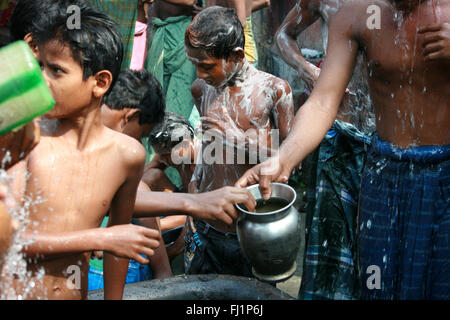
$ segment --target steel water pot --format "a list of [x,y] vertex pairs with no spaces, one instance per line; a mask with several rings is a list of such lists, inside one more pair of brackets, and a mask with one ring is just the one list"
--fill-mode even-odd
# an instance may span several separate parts
[[[296,198],[296,193],[294,189],[286,184],[276,183],[271,183],[272,189],[271,199],[283,199],[286,204],[278,210],[266,212],[249,212],[243,204],[236,205],[239,212],[239,216],[237,222],[237,233],[240,244],[244,254],[247,258],[252,266],[252,271],[255,277],[262,281],[270,282],[274,283],[286,280],[292,276],[297,268],[296,259],[301,242],[301,218],[299,213],[294,206]],[[263,200],[259,189],[259,185],[254,185],[247,188],[258,203]]]

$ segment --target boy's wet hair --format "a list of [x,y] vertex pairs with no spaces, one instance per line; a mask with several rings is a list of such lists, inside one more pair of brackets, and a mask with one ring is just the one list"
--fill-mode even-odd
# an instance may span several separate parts
[[204,50],[209,53],[214,57],[227,59],[233,50],[238,47],[244,49],[245,45],[245,41],[244,30],[238,17],[235,9],[216,6],[205,8],[196,16],[187,28],[185,34],[185,46],[192,48],[198,48]]
[[[81,66],[83,70],[83,78],[86,79],[91,76],[102,70],[107,70],[111,72],[113,76],[113,81],[109,90],[111,89],[119,74],[121,67],[123,56],[123,44],[117,23],[107,14],[98,10],[86,0],[59,0],[54,2],[47,8],[45,8],[45,14],[39,14],[33,21],[32,33],[34,39],[38,45],[42,45],[52,40],[56,40],[70,48],[73,57]],[[69,27],[68,24],[69,19],[73,19],[74,12],[67,9],[71,6],[76,6],[79,8],[80,28]]]
[[120,73],[118,78],[112,90],[105,96],[104,103],[110,108],[116,110],[121,110],[125,108],[139,109],[141,111],[139,117],[139,124],[155,124],[163,120],[165,108],[165,98],[162,87],[159,82],[151,73],[144,69],[139,71],[135,70],[127,69]]
[[17,0],[12,14],[9,22],[10,26],[11,41],[23,40],[28,33],[32,33],[33,29],[33,22],[40,14],[45,14],[46,8],[50,7],[59,0]]
[[152,130],[149,136],[149,147],[153,146],[159,149],[170,151],[174,147],[180,143],[185,139],[188,138],[192,140],[194,139],[194,129],[186,118],[175,113],[167,111],[162,122],[158,123]]

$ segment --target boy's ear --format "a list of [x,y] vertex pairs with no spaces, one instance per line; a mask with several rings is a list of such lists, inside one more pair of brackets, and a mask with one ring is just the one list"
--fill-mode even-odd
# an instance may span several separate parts
[[233,49],[230,55],[230,56],[234,61],[235,63],[238,62],[242,61],[245,57],[245,53],[243,49],[239,47],[237,47]]
[[32,52],[36,59],[38,58],[39,54],[38,47],[36,43],[33,38],[31,33],[27,33],[24,38],[23,40],[28,44]]
[[113,79],[112,73],[110,71],[106,70],[102,70],[98,72],[97,72],[94,77],[95,81],[95,85],[93,89],[93,93],[96,98],[102,98],[106,93],[110,87]]
[[125,123],[125,124],[134,120],[134,119],[138,119],[141,111],[138,109],[127,109],[127,110],[124,117]]

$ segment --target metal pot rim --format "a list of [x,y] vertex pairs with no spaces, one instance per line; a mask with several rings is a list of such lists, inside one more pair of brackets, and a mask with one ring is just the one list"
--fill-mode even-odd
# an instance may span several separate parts
[[[282,183],[272,182],[271,185],[280,185],[287,188],[291,190],[293,194],[293,199],[287,205],[280,209],[275,211],[263,213],[251,212],[242,208],[239,204],[235,204],[235,207],[241,212],[251,216],[268,216],[277,214],[282,212],[289,208],[293,205],[296,200],[297,195],[295,191],[292,187],[287,184]],[[246,189],[255,188],[255,187],[259,188],[259,184],[255,184],[248,187],[246,187]]]

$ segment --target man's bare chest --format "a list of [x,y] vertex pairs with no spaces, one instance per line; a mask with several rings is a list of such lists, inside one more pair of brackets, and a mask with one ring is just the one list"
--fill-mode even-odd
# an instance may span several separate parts
[[365,28],[361,34],[361,46],[363,49],[366,57],[369,77],[380,77],[386,79],[394,79],[414,81],[414,77],[419,76],[422,78],[428,74],[439,74],[443,67],[442,62],[436,70],[436,65],[424,62],[424,41],[425,35],[418,32],[418,28],[428,25],[444,22],[450,22],[450,15],[434,9],[432,1],[428,1],[409,14],[385,9],[381,12],[380,23],[380,29],[371,29]]

